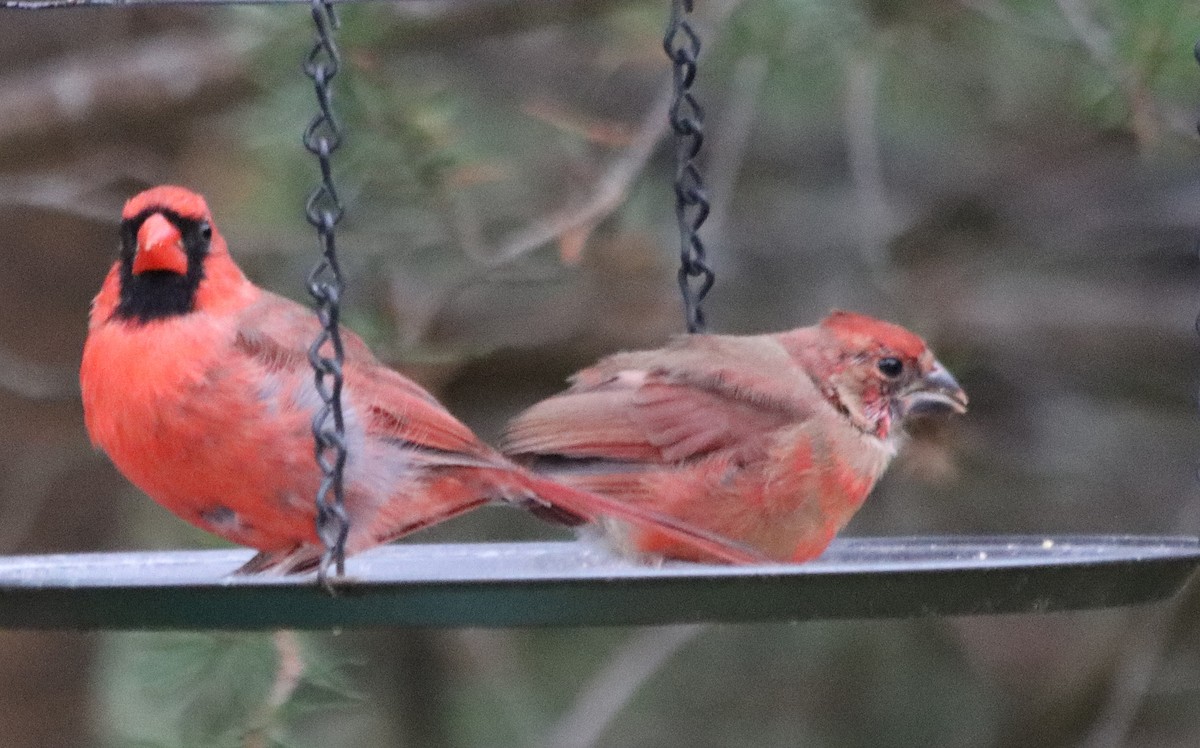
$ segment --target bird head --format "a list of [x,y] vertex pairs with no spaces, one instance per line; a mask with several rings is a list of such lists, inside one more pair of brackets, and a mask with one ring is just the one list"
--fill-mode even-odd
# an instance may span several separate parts
[[119,301],[113,313],[116,318],[144,323],[190,313],[203,305],[205,283],[238,283],[246,281],[228,255],[224,242],[214,225],[204,197],[184,188],[175,186],[158,186],[145,191],[128,200],[122,213],[120,257],[118,261],[119,281]]
[[827,398],[860,428],[883,438],[888,437],[894,424],[913,416],[937,414],[965,413],[968,402],[967,395],[946,368],[939,363],[921,338],[900,326],[854,312],[834,311],[817,325],[817,352],[808,363],[809,370]]

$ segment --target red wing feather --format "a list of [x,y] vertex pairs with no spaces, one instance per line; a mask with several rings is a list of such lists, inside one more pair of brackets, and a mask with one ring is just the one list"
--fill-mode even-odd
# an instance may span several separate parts
[[[345,356],[344,370],[346,392],[361,412],[367,436],[400,441],[415,449],[462,455],[470,465],[495,464],[497,455],[439,404],[434,397],[414,382],[380,363],[358,335],[342,327],[341,334]],[[300,377],[312,377],[307,351],[320,329],[315,317],[305,308],[285,298],[264,291],[263,300],[246,310],[234,344],[242,353],[252,356],[272,372]]]
[[754,450],[772,430],[810,417],[805,404],[820,400],[812,383],[771,338],[736,339],[707,336],[680,340],[664,351],[615,355],[575,376],[572,389],[534,405],[511,423],[505,447],[510,454],[551,454],[579,458],[594,457],[633,462],[674,463],[729,449]]
[[641,462],[657,462],[661,457],[661,451],[647,436],[633,417],[635,390],[606,389],[601,391],[583,392],[571,391],[536,404],[510,424],[506,440],[506,451],[515,454],[554,454],[572,457],[603,457],[615,460]]
[[433,450],[443,454],[442,458],[453,455],[467,456],[466,465],[485,466],[499,465],[499,456],[492,449],[475,437],[474,433],[408,379],[389,370],[372,369],[364,372],[356,365],[347,371],[347,386],[364,411],[367,437],[391,439],[405,443],[416,449]]

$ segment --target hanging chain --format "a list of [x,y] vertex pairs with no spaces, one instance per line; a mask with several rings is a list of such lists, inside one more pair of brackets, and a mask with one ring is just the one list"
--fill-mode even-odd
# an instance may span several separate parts
[[680,237],[680,267],[678,281],[683,301],[687,330],[692,333],[704,332],[706,322],[701,304],[715,283],[715,274],[706,262],[704,246],[698,233],[709,214],[710,206],[703,179],[694,161],[703,143],[703,111],[691,92],[701,45],[699,37],[686,19],[693,9],[693,0],[672,0],[670,17],[663,41],[664,50],[673,63],[674,96],[669,112],[669,120],[675,135],[676,153],[676,170],[674,184],[676,203],[675,209]]
[[340,302],[343,284],[335,247],[335,228],[344,212],[333,181],[329,156],[342,144],[342,130],[332,111],[330,82],[339,70],[340,56],[331,32],[339,26],[333,6],[326,0],[312,0],[312,15],[316,28],[316,42],[304,61],[304,71],[313,81],[319,110],[304,131],[303,140],[306,149],[317,157],[322,181],[310,194],[305,205],[306,219],[317,231],[322,257],[308,276],[308,289],[315,302],[322,330],[310,347],[308,357],[314,371],[316,389],[324,404],[312,420],[316,459],[323,476],[316,498],[316,529],[325,549],[318,568],[318,581],[328,588],[327,576],[331,565],[339,576],[344,574],[345,544],[350,524],[344,505],[344,469],[347,457],[342,401],[344,351],[339,328]]

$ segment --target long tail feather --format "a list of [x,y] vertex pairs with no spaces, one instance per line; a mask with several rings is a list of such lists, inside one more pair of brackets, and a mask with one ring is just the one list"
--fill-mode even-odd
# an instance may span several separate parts
[[586,517],[602,514],[662,533],[707,554],[733,564],[777,563],[753,547],[697,527],[672,516],[564,485],[545,478],[528,475],[527,488],[541,500],[556,508]]

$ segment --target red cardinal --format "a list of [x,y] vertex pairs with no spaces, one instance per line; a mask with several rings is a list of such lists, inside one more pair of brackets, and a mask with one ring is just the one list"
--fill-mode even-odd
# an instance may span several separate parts
[[[314,461],[310,421],[319,403],[306,353],[319,328],[314,315],[300,305],[256,287],[236,267],[202,197],[180,187],[161,186],[129,199],[123,211],[120,254],[93,303],[80,373],[86,426],[93,441],[137,487],[184,520],[232,541],[261,551],[241,571],[301,571],[314,567],[323,550],[315,530],[315,495],[321,474]],[[343,331],[346,354],[343,399],[349,456],[345,468],[345,501],[351,524],[345,551],[355,553],[454,516],[492,500],[528,502],[586,516],[611,514],[639,526],[651,526],[684,547],[694,544],[707,555],[733,562],[753,562],[763,557],[669,517],[559,485],[517,467],[483,443],[416,384],[379,363],[357,336]]]
[[[913,413],[965,412],[968,397],[919,337],[901,327],[859,314],[837,311],[817,325],[777,334],[741,337],[708,335],[681,336],[661,350],[616,354],[573,376],[570,389],[533,406],[510,424],[505,451],[519,461],[572,486],[612,497],[628,505],[675,516],[682,521],[748,544],[779,561],[804,561],[818,556],[861,505],[898,449],[900,422]],[[711,556],[650,528],[617,526],[618,544],[633,551],[670,557],[708,560]]]

